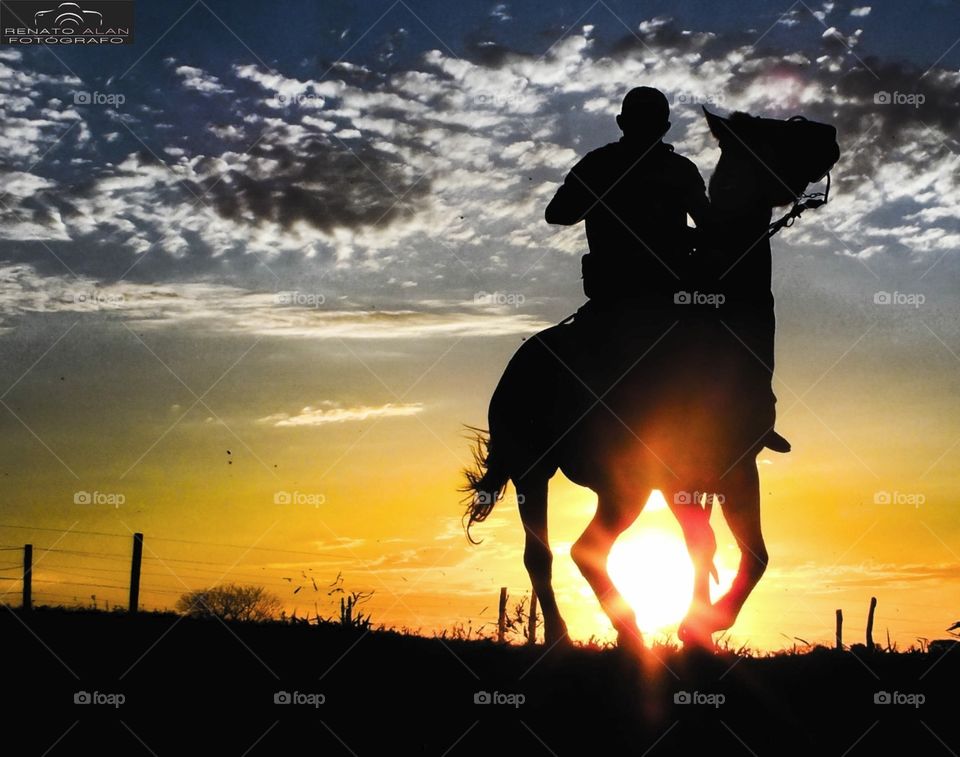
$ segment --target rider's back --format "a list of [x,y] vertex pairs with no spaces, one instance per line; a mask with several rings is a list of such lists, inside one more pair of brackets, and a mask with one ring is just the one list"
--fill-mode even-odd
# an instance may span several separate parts
[[591,298],[633,298],[671,294],[682,289],[691,250],[687,214],[705,205],[705,187],[697,167],[690,161],[674,152],[672,146],[659,141],[651,145],[624,138],[589,153],[573,168],[547,209],[546,216],[549,222],[571,224],[584,220],[590,253],[584,260],[584,289]]

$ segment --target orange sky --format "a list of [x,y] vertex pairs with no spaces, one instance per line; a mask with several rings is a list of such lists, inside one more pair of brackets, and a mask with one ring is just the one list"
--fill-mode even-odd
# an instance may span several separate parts
[[[117,534],[145,532],[144,606],[172,607],[179,592],[219,579],[262,583],[280,596],[289,611],[333,613],[333,601],[300,575],[315,575],[321,588],[342,571],[348,588],[376,591],[367,608],[378,622],[430,632],[459,623],[491,623],[500,585],[517,598],[527,592],[519,520],[510,496],[477,531],[484,544],[469,547],[459,527],[459,469],[470,461],[468,444],[459,423],[482,423],[487,398],[516,339],[438,339],[404,350],[371,344],[331,347],[308,365],[316,383],[341,378],[385,403],[423,405],[420,413],[282,428],[247,418],[267,418],[269,409],[298,410],[256,389],[281,351],[276,345],[258,346],[206,399],[170,428],[189,403],[185,390],[132,338],[119,353],[130,369],[156,383],[148,402],[81,359],[64,380],[40,362],[29,386],[49,386],[42,407],[19,398],[38,432],[73,470],[99,471],[76,480],[24,429],[8,422],[4,440],[5,473],[22,505],[9,509],[4,523]],[[861,639],[869,596],[878,596],[877,633],[906,647],[920,636],[936,637],[956,619],[958,588],[957,524],[953,516],[956,412],[931,370],[923,394],[910,389],[911,365],[875,367],[903,335],[897,323],[850,323],[812,352],[804,349],[807,334],[781,316],[780,427],[794,442],[794,453],[761,455],[763,519],[772,564],[732,633],[732,642],[769,650],[792,644],[793,637],[822,642],[832,640],[835,608],[845,609],[848,641]],[[614,571],[648,631],[669,631],[690,592],[682,544],[670,512],[652,506],[622,538],[614,557]],[[85,582],[126,587],[128,538],[4,529],[3,544],[36,543],[36,595],[123,604],[125,590],[77,585]],[[557,555],[555,572],[561,603],[576,638],[607,635],[609,627],[567,552],[592,513],[594,495],[557,477],[551,488],[551,536]],[[143,423],[121,433],[103,413],[109,404],[84,405],[63,385],[107,382],[113,403],[141,416]],[[721,577],[728,582],[736,566],[737,552],[716,511]],[[75,503],[75,491],[123,494],[122,505]],[[874,504],[876,491],[921,495],[921,503]],[[82,430],[99,427],[96,445],[81,441],[59,422],[66,415]],[[954,358],[932,339],[920,348],[946,369]],[[277,491],[313,495],[313,501],[274,504]],[[15,576],[16,551],[7,550],[3,576]],[[650,561],[649,551],[668,562],[663,568]],[[252,551],[215,544],[256,545]],[[309,553],[270,552],[262,546]],[[164,542],[163,537],[208,543]],[[287,391],[277,376],[276,395]]]

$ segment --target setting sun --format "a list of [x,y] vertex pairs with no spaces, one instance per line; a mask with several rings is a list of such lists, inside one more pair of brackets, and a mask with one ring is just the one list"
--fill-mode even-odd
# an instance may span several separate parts
[[644,530],[615,544],[609,559],[609,571],[615,584],[635,611],[640,629],[647,633],[661,630],[679,623],[685,614],[691,600],[693,580],[693,568],[680,535],[658,528]]
[[[613,581],[634,610],[641,630],[646,633],[673,631],[685,615],[692,597],[693,567],[680,531],[661,493],[655,489],[638,521],[615,543],[609,558],[608,568]],[[719,557],[715,559],[721,583],[711,582],[711,593],[714,598],[726,590],[735,572],[724,566]]]

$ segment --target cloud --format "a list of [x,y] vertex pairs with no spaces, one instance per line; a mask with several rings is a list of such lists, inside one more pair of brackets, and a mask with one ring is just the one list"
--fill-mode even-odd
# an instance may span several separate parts
[[956,580],[960,566],[956,563],[910,563],[904,564],[882,563],[846,564],[824,567],[809,562],[792,567],[770,569],[769,578],[793,585],[818,586],[823,593],[832,593],[849,589],[875,589],[883,587],[890,589],[916,589],[922,584],[940,585],[943,581]]
[[232,335],[238,334],[307,339],[328,338],[348,340],[424,339],[434,337],[455,337],[526,336],[550,325],[534,316],[493,307],[449,301],[422,301],[417,309],[394,310],[348,309],[326,304],[321,294],[280,292],[254,292],[240,288],[206,283],[188,283],[173,285],[151,285],[125,281],[109,284],[82,277],[45,276],[27,264],[0,265],[0,328],[11,328],[19,319],[42,314],[77,314],[109,320],[118,318],[138,328],[163,328],[187,326],[213,334]]
[[388,226],[406,212],[416,212],[416,202],[430,191],[430,180],[416,181],[411,172],[387,153],[365,144],[349,148],[338,138],[272,123],[265,131],[265,135],[252,151],[198,166],[199,180],[193,189],[206,198],[220,216],[237,224],[270,224],[286,231],[304,225],[332,235],[336,229],[359,229],[376,225]]
[[225,88],[217,77],[198,68],[183,65],[176,68],[175,73],[183,79],[183,86],[188,89],[194,90],[206,94],[230,94],[232,90]]
[[269,424],[279,428],[317,426],[391,417],[407,417],[421,413],[423,409],[422,403],[389,403],[378,406],[363,406],[343,407],[331,402],[323,402],[319,407],[305,406],[295,415],[280,413],[260,418],[259,422]]
[[[846,45],[861,47],[862,33],[826,4],[796,17],[812,35],[793,49],[754,43],[755,34],[692,31],[665,17],[648,19],[620,38],[599,38],[594,27],[573,28],[541,57],[511,49],[494,39],[470,41],[466,58],[428,49],[410,65],[379,66],[373,60],[341,61],[321,80],[238,63],[214,72],[170,62],[185,108],[200,108],[196,128],[179,134],[162,128],[164,108],[179,109],[180,99],[122,114],[145,144],[133,143],[114,115],[88,124],[92,111],[65,106],[79,81],[19,69],[0,79],[11,149],[36,157],[67,124],[77,124],[66,148],[93,167],[69,176],[10,163],[10,190],[0,210],[0,236],[18,243],[7,258],[49,274],[61,260],[82,278],[105,283],[121,274],[142,282],[216,282],[259,293],[272,276],[278,285],[321,274],[333,294],[363,292],[381,302],[394,296],[399,306],[369,319],[388,334],[402,321],[437,332],[465,333],[476,324],[476,312],[439,313],[409,299],[408,281],[427,296],[452,301],[472,290],[553,291],[583,248],[582,229],[554,229],[543,222],[541,211],[564,174],[585,150],[617,135],[612,119],[628,82],[653,81],[673,100],[672,143],[709,173],[718,151],[702,120],[698,104],[784,117],[799,113],[838,125],[843,156],[835,171],[832,203],[788,233],[792,242],[909,266],[943,252],[960,229],[960,181],[956,156],[960,74],[937,67],[926,73],[905,62],[851,56]],[[311,333],[316,326],[354,331],[356,316],[332,317],[332,308],[323,313],[272,312],[261,324],[272,333]],[[912,94],[925,98],[919,107],[878,102],[879,92]],[[513,314],[501,324],[510,334],[539,320]],[[926,227],[921,233],[905,232],[904,214]],[[144,320],[164,323],[172,309],[160,308]],[[235,323],[245,308],[237,307],[223,321]],[[835,234],[869,242],[838,244]],[[222,306],[235,307],[239,296],[230,295]],[[208,97],[224,90],[231,98]]]

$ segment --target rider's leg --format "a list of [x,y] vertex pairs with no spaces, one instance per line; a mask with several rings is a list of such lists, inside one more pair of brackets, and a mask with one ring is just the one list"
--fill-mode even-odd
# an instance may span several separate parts
[[746,308],[731,319],[734,333],[752,355],[748,359],[745,379],[746,391],[750,394],[751,423],[759,432],[758,440],[766,447],[777,452],[785,453],[791,450],[791,444],[775,430],[777,399],[772,386],[774,369],[776,321],[772,298],[769,302]]
[[563,641],[567,635],[567,629],[559,611],[552,585],[552,553],[549,547],[547,525],[547,508],[548,478],[543,475],[532,474],[516,482],[520,514],[525,530],[524,563],[539,601],[544,620],[546,644],[552,645]]
[[758,375],[758,397],[767,430],[763,440],[763,445],[776,452],[785,453],[791,450],[791,444],[774,429],[776,418],[776,405],[777,399],[773,389],[773,379],[775,355],[775,337],[776,325],[775,312],[771,301],[770,306],[758,314],[756,346],[760,360],[762,372]]

